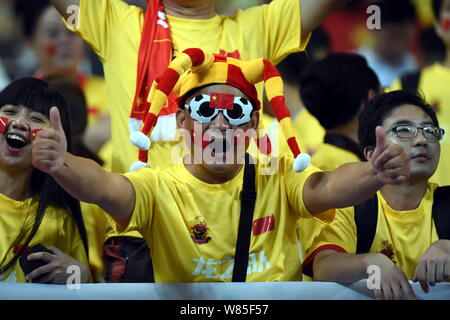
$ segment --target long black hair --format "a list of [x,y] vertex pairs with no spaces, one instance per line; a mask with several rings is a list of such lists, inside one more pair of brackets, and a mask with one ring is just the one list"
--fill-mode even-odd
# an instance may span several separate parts
[[[11,267],[17,260],[31,241],[38,230],[45,213],[46,209],[49,205],[64,209],[69,212],[76,223],[84,245],[87,254],[88,256],[88,247],[86,231],[82,217],[79,201],[74,198],[61,188],[51,176],[37,169],[33,169],[30,187],[31,195],[38,198],[39,203],[34,223],[25,243],[19,253],[5,266],[0,269],[0,275]],[[22,106],[43,114],[48,117],[51,107],[57,106],[59,110],[62,127],[65,133],[69,152],[71,147],[71,130],[65,101],[59,93],[53,88],[43,81],[35,78],[24,78],[13,82],[0,93],[0,107],[7,105]]]

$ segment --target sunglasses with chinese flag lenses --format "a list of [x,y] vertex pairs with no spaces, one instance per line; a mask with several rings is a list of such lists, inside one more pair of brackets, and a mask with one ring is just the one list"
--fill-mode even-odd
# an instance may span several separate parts
[[248,100],[242,97],[236,96],[229,94],[213,93],[210,95],[204,94],[194,97],[189,104],[185,104],[185,108],[187,109],[194,120],[203,124],[207,124],[211,122],[222,112],[229,124],[233,126],[240,126],[247,123],[251,120],[253,109],[252,103]]

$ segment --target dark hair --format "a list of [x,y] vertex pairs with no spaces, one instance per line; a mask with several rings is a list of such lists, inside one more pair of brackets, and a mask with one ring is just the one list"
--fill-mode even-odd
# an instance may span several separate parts
[[70,120],[72,131],[71,140],[72,154],[82,157],[90,159],[98,163],[99,165],[103,165],[103,161],[93,152],[87,148],[83,141],[83,136],[87,127],[88,119],[88,110],[85,96],[79,85],[74,81],[65,76],[53,75],[43,79],[50,85],[58,91],[65,100],[67,104],[68,117]]
[[446,56],[446,46],[444,42],[438,35],[434,27],[429,27],[424,29],[420,37],[419,41],[419,45],[421,53],[425,60],[426,65],[430,65],[436,62],[443,61]]
[[368,92],[372,89],[378,92],[380,88],[379,80],[374,72],[367,64],[365,58],[357,54],[339,53],[331,53],[324,60],[310,63],[306,67],[301,77],[300,88],[301,98],[305,106],[311,114],[317,118],[320,123],[324,128],[329,129],[347,123],[356,116],[367,99]]
[[362,111],[359,117],[358,139],[362,149],[369,147],[374,147],[376,144],[376,139],[375,130],[377,126],[382,125],[383,121],[396,109],[404,105],[413,105],[418,107],[428,114],[435,126],[440,126],[435,112],[429,104],[427,104],[423,97],[408,91],[402,90],[398,90],[379,95],[373,98]]
[[39,20],[47,8],[51,6],[49,0],[15,0],[14,7],[14,12],[19,20],[24,36],[28,39],[33,37],[38,25]]
[[276,66],[282,77],[283,81],[293,84],[298,85],[300,81],[300,76],[302,71],[307,64],[308,63],[308,59],[305,52],[294,53],[289,55]]
[[[65,101],[57,91],[42,80],[31,78],[24,78],[13,82],[4,89],[0,94],[0,107],[7,105],[22,106],[43,114],[49,117],[50,108],[57,105],[61,118],[61,123],[67,138],[68,151],[70,151],[71,141],[71,130]],[[87,237],[86,232],[81,214],[80,203],[61,188],[51,176],[35,168],[32,173],[30,188],[31,193],[33,197],[38,197],[39,203],[34,224],[23,248],[27,246],[37,231],[45,213],[47,206],[51,205],[65,209],[69,212],[76,223],[78,228],[87,252]],[[21,254],[20,251],[11,262],[4,267],[0,269],[0,273],[9,268]]]
[[379,6],[381,14],[380,20],[382,25],[387,24],[415,23],[417,18],[416,11],[414,6],[410,0],[378,0],[373,4]]
[[331,39],[327,31],[322,26],[318,26],[312,33],[310,40],[306,49],[309,58],[314,60],[316,57],[316,52],[324,49],[328,51],[329,53],[331,50]]
[[433,0],[432,3],[432,7],[434,15],[436,19],[436,20],[440,20],[441,16],[442,10],[443,1],[441,0]]

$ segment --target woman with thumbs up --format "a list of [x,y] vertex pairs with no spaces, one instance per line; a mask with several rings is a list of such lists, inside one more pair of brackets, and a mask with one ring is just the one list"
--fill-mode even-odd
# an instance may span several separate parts
[[69,195],[57,185],[53,178],[32,166],[32,144],[38,133],[51,127],[49,112],[52,106],[57,105],[61,116],[61,128],[70,140],[70,127],[64,100],[57,91],[39,79],[25,78],[12,83],[0,93],[0,281],[23,282],[29,281],[44,283],[67,283],[68,279],[86,283],[90,277],[88,265],[87,241],[83,221],[81,217],[79,202]]

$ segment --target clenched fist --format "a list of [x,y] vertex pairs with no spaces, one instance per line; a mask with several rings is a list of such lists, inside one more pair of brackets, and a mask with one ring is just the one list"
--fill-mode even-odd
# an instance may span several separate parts
[[52,107],[50,111],[50,121],[51,127],[38,132],[32,146],[32,163],[34,167],[50,175],[52,175],[62,169],[64,165],[67,148],[67,142],[65,134],[61,124],[60,115],[57,107]]

